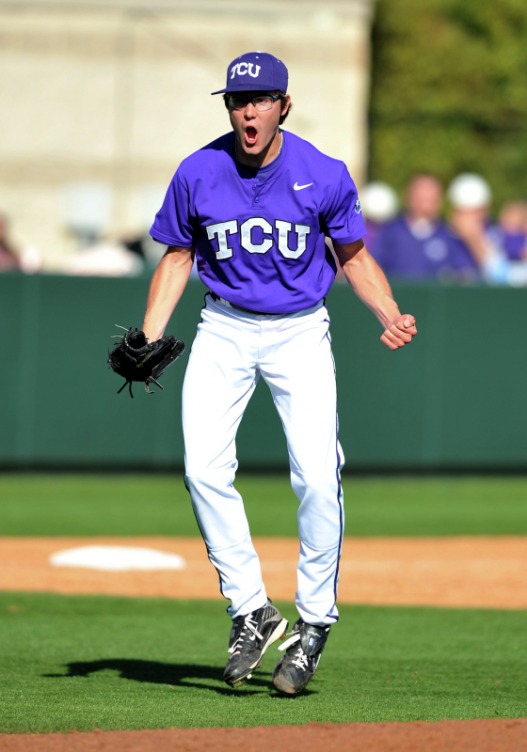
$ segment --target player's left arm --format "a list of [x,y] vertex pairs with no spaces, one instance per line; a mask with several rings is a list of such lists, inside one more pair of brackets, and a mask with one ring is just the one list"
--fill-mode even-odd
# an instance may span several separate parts
[[380,339],[390,350],[395,350],[409,343],[417,333],[416,320],[412,314],[401,314],[385,274],[366,248],[361,239],[352,243],[342,244],[334,242],[334,249],[346,279],[360,300],[372,310],[384,329]]

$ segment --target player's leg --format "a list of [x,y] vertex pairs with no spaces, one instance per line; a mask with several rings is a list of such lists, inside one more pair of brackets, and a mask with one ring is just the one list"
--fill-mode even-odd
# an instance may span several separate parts
[[328,332],[329,322],[326,309],[323,307],[315,312],[294,318],[274,334],[278,343],[261,366],[262,374],[269,385],[285,431],[290,459],[292,487],[299,500],[298,519],[300,546],[296,603],[301,619],[308,624],[330,625],[338,619],[338,613],[335,603],[344,521],[343,497],[340,474],[343,458],[338,438],[337,398],[334,365]]
[[[338,437],[335,373],[328,331],[330,322],[323,308],[289,323],[291,330],[284,329],[279,345],[261,371],[271,389],[286,435],[290,459],[292,486],[299,500],[298,521],[300,544],[296,605],[300,617],[294,626],[291,636],[279,649],[286,651],[273,672],[274,687],[285,694],[295,694],[302,691],[315,673],[332,624],[337,620],[336,593],[344,520],[343,499],[340,475],[343,459]],[[273,357],[280,363],[280,369],[273,367]]]
[[254,322],[238,320],[237,314],[219,310],[219,306],[212,303],[203,312],[196,339],[193,345],[185,377],[183,393],[183,419],[185,442],[186,483],[190,493],[196,517],[206,544],[210,560],[219,573],[221,593],[232,602],[228,610],[233,619],[229,640],[229,657],[223,677],[228,684],[235,685],[249,677],[254,669],[258,667],[267,648],[286,632],[287,622],[267,598],[258,557],[253,546],[243,502],[233,485],[236,467],[235,435],[245,408],[254,390],[258,373],[253,355],[257,348],[258,328]]
[[218,306],[211,302],[204,310],[191,351],[184,379],[182,415],[185,450],[185,481],[190,494],[197,521],[206,545],[209,557],[219,574],[221,593],[231,601],[228,611],[232,618],[250,612],[266,603],[267,597],[262,580],[260,563],[252,543],[243,501],[233,484],[237,467],[235,436],[246,406],[255,388],[257,373],[252,356],[252,333],[247,327],[239,326],[235,318],[217,310]]

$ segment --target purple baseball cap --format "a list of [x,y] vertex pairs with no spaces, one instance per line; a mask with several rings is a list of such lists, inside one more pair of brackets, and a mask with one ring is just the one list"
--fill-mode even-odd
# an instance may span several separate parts
[[225,88],[212,92],[212,94],[229,93],[248,91],[279,91],[286,94],[288,84],[288,70],[282,61],[269,53],[254,51],[242,55],[233,60],[228,67],[226,84]]

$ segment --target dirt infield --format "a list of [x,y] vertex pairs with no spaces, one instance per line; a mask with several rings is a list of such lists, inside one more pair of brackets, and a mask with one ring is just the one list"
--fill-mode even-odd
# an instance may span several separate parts
[[104,732],[38,735],[0,736],[0,749],[4,752],[168,752],[225,752],[229,750],[243,750],[247,752],[474,752],[525,752],[527,748],[527,719],[509,720],[456,721],[403,723],[309,724],[301,726],[284,726],[223,729],[172,729],[131,732]]
[[[527,589],[525,585],[527,569],[527,537],[457,537],[453,538],[345,538],[340,570],[339,599],[341,603],[483,607],[506,609],[527,609]],[[151,538],[0,538],[0,590],[41,590],[66,594],[94,593],[133,596],[220,599],[216,573],[208,561],[203,543],[198,538]],[[77,568],[55,567],[50,564],[50,556],[60,551],[95,544],[99,545],[140,547],[179,555],[187,562],[184,570],[134,571],[116,572]],[[297,541],[284,538],[254,538],[260,556],[268,593],[274,600],[293,601],[296,587]]]
[[[526,719],[367,724],[310,724],[303,726],[238,729],[169,729],[156,731],[13,735],[0,735],[1,752],[149,752],[169,750],[180,752],[217,752],[236,747],[251,752],[267,752],[276,748],[284,752],[315,752],[338,749],[348,752],[506,752],[527,752],[527,723]],[[527,537],[461,537],[457,538],[345,539],[339,589],[340,603],[527,609]],[[98,593],[131,596],[187,598],[219,598],[216,573],[208,562],[202,541],[192,538],[155,538],[51,538],[0,538],[0,590],[38,590],[68,594]],[[94,544],[146,548],[179,555],[186,561],[184,570],[136,571],[115,572],[52,566],[50,557],[60,551]],[[275,600],[293,600],[298,543],[287,539],[255,538],[268,591]]]

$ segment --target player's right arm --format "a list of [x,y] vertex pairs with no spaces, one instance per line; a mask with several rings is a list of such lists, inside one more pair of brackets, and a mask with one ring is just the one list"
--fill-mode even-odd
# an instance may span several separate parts
[[340,263],[346,279],[356,294],[370,309],[374,313],[384,329],[381,340],[389,349],[395,350],[409,343],[417,333],[417,329],[415,325],[415,317],[409,314],[401,314],[394,298],[388,281],[384,273],[373,257],[368,252],[362,240],[346,244],[334,243],[335,252]]
[[187,248],[175,246],[170,246],[159,263],[153,275],[149,290],[145,315],[142,329],[150,343],[163,336],[165,329],[172,314],[183,293],[191,273],[194,254],[192,248]]

